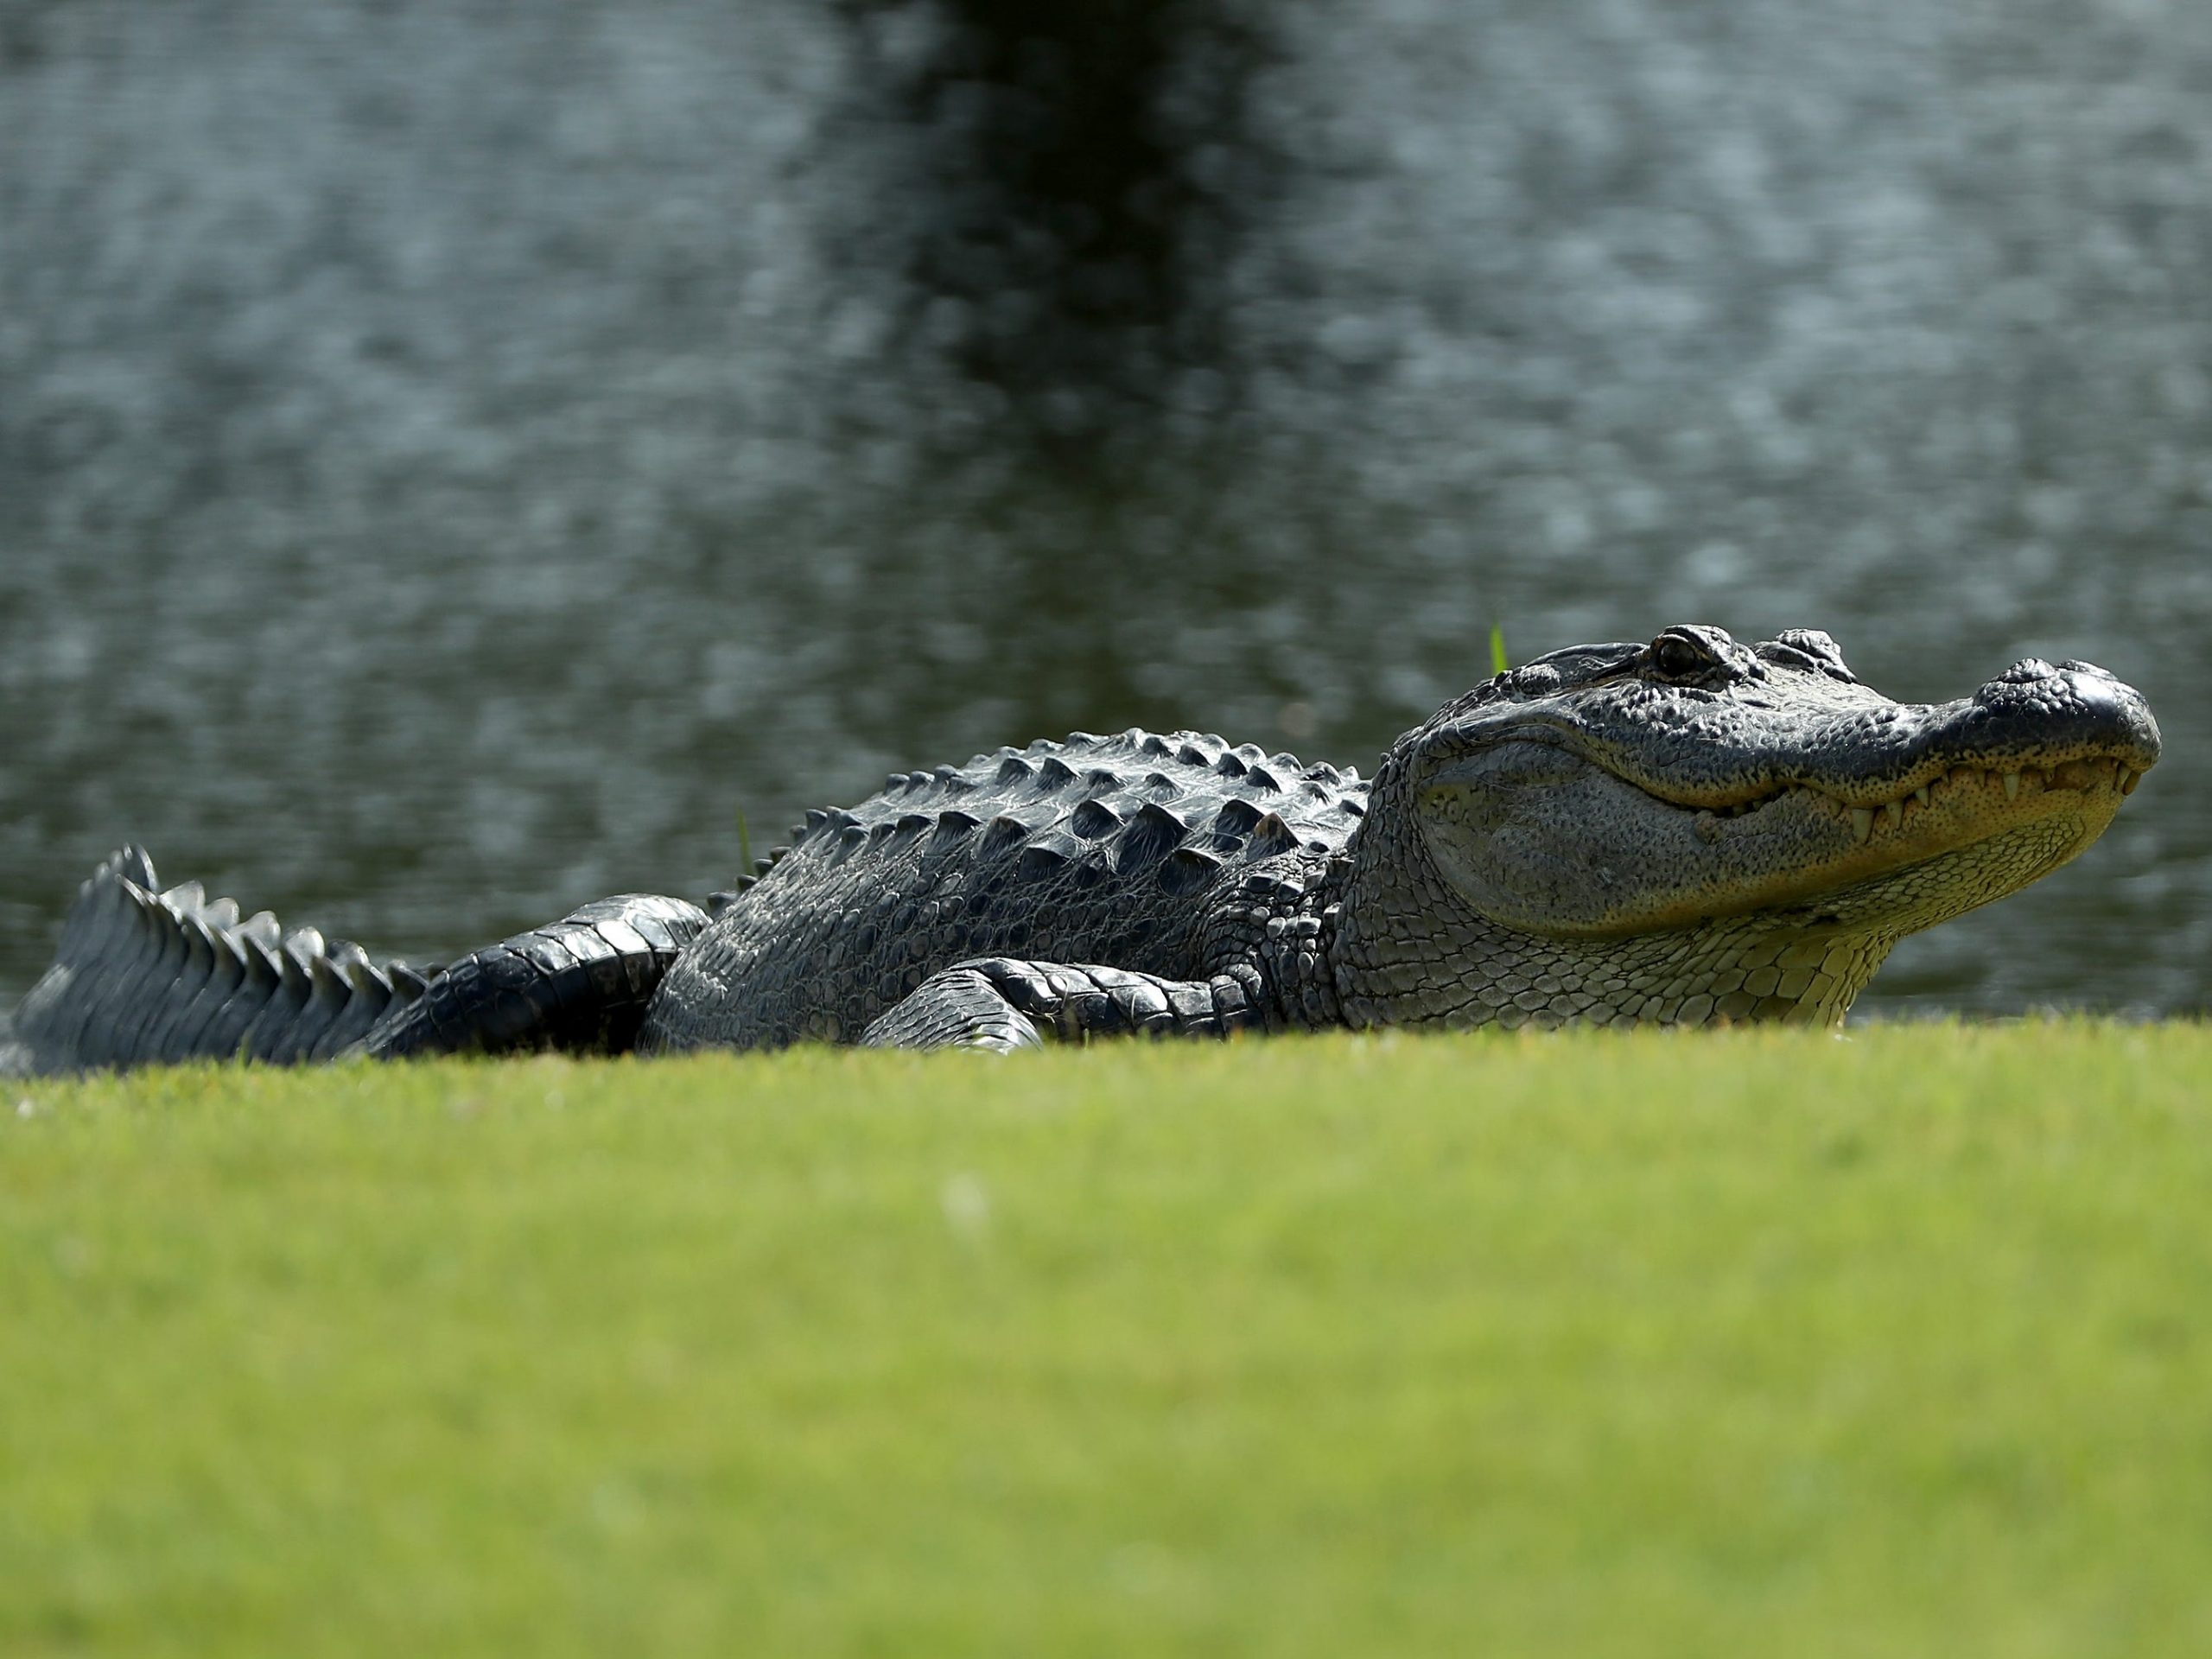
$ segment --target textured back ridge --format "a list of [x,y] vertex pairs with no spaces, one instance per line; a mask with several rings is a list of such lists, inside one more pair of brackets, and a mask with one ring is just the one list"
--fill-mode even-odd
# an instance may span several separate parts
[[426,977],[400,962],[374,964],[362,947],[346,941],[328,943],[311,926],[286,935],[267,911],[242,918],[235,900],[208,898],[196,881],[161,891],[150,857],[129,845],[105,860],[82,887],[66,924],[55,963],[27,995],[14,1020],[20,1063],[40,1071],[241,1057],[280,1064],[327,1058],[363,1033],[386,1010],[421,995]]

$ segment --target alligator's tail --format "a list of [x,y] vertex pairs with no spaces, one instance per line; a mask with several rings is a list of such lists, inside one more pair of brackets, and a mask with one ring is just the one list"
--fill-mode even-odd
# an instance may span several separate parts
[[413,1002],[426,988],[425,974],[397,961],[377,965],[358,944],[326,939],[311,926],[285,933],[267,911],[243,919],[230,899],[208,899],[196,881],[161,892],[151,861],[143,849],[129,845],[105,860],[83,886],[68,918],[54,963],[26,995],[15,1014],[13,1046],[0,1041],[0,1069],[46,1072],[242,1057],[279,1065],[327,1058],[362,1036],[385,1011]]

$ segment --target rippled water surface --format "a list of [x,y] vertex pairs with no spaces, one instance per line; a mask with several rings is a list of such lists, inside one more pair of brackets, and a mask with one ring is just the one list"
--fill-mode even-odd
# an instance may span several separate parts
[[2212,955],[2212,10],[2191,0],[1923,0],[1275,4],[1247,14],[1249,60],[1171,64],[1155,98],[1197,224],[1160,266],[1079,274],[1045,297],[962,270],[1003,205],[951,164],[963,111],[991,108],[923,7],[168,0],[160,7],[15,0],[0,30],[0,1005],[38,972],[76,881],[122,838],[248,902],[391,949],[439,957],[624,888],[700,895],[735,874],[741,810],[763,845],[800,809],[863,796],[887,772],[1069,729],[1192,726],[1364,766],[1395,734],[1485,673],[1493,621],[1517,655],[1704,620],[1749,638],[1819,626],[1892,696],[1955,697],[2023,656],[2091,658],[2146,691],[2169,751],[2103,843],[2038,889],[1905,944],[1862,1007],[2202,1007]]

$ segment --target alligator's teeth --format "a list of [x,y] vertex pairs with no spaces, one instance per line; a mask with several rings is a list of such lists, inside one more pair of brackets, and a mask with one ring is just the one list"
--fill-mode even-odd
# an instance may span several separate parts
[[1893,800],[1885,804],[1883,809],[1888,824],[1891,829],[1901,825],[1903,816],[1903,804],[1901,800]]
[[1870,839],[1873,824],[1873,812],[1872,809],[1859,807],[1851,809],[1853,829],[1855,841],[1863,844]]
[[2132,794],[2140,780],[2142,774],[2130,769],[2121,768],[2119,774],[2118,789],[2124,797]]
[[2002,779],[2005,792],[2008,802],[2018,800],[2021,783],[2020,773],[2015,770],[2004,772]]
[[1915,798],[1920,804],[1925,807],[1930,804],[1930,791],[1929,787],[1924,785],[1916,788],[1913,792]]

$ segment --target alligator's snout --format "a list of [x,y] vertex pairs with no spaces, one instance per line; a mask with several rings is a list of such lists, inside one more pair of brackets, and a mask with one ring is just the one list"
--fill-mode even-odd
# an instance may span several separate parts
[[2036,658],[2017,662],[1973,695],[1969,723],[1973,741],[1999,759],[2005,749],[2049,753],[2073,750],[2084,757],[2109,758],[2134,774],[2147,771],[2159,759],[2161,734],[2145,699],[2133,688],[2096,664],[2071,660],[2056,665]]

